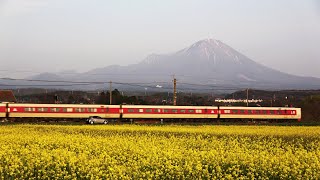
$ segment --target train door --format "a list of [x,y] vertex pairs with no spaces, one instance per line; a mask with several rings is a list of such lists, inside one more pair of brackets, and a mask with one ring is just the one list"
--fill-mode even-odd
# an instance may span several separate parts
[[205,107],[203,114],[204,118],[206,119],[210,118],[209,117],[210,110],[206,108]]

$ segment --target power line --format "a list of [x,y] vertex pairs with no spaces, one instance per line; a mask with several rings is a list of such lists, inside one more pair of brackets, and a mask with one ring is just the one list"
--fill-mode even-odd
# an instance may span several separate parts
[[[53,72],[48,74],[58,74],[56,75],[62,74],[79,75],[113,75],[122,76],[126,75],[133,76],[131,75],[146,76],[170,76],[169,74],[159,73],[120,73],[122,74],[116,73],[93,73],[85,72],[81,73],[73,72]],[[34,73],[43,74],[44,72],[37,71],[25,70],[6,70],[0,69],[0,72],[4,72],[19,73]]]
[[234,89],[236,88],[237,89],[245,89],[242,87],[228,86],[219,85],[213,84],[215,85],[211,84],[203,84],[189,83],[182,83],[180,82],[179,84],[189,85],[196,86],[200,86],[211,87],[215,88],[216,87],[221,88],[225,88],[229,89],[227,88]]
[[[83,85],[102,84],[106,84],[110,82],[92,81],[85,81],[81,82],[77,81],[65,81],[47,80],[39,80],[27,79],[9,78],[0,78],[0,79],[4,80],[15,81],[25,81],[34,82],[59,83],[69,83],[67,84],[61,84],[43,85],[37,85],[33,84],[27,85],[11,84],[13,85],[7,84],[0,84],[3,86],[68,86]],[[140,87],[146,88],[145,87],[153,88],[157,88],[159,87],[151,86],[150,87],[150,84],[169,83],[167,82],[162,82],[136,83],[130,83],[116,82],[112,82],[112,83],[120,85],[124,85]],[[161,88],[164,89],[169,89],[167,88]],[[149,85],[147,85],[148,83]]]
[[93,84],[103,84],[107,82],[96,82],[80,81],[70,81],[54,80],[44,80],[28,79],[12,78],[0,78],[0,79],[4,80],[17,81],[23,81],[38,82],[48,82],[63,83],[78,83]]
[[[172,76],[170,74],[162,73],[120,73],[122,74],[116,73],[94,73],[86,72],[82,73],[64,72],[57,72],[52,74],[61,74],[80,75],[84,75],[82,76],[89,75],[107,75],[126,76],[133,76],[131,75],[140,76],[157,76],[168,77]],[[223,81],[219,79],[210,77],[206,75],[200,75],[182,74],[175,74],[178,79],[184,79],[179,77],[195,78],[200,79],[207,81],[213,80],[214,81],[222,83],[228,82],[237,84],[240,83],[249,83],[248,85],[253,82],[251,82],[244,80],[239,79],[235,80],[223,80]],[[256,81],[255,84],[260,84],[261,88],[263,87],[265,89],[269,87],[270,86],[275,86],[283,84],[279,82],[260,82]],[[40,74],[44,72],[26,70],[14,70],[0,69],[0,72],[13,72],[32,73],[38,73]],[[295,83],[290,83],[287,85],[295,85]],[[101,83],[102,84],[106,82],[95,82],[97,83]],[[53,82],[55,81],[50,81]],[[248,87],[243,87],[246,88]],[[275,88],[270,88],[273,89]]]
[[[11,84],[13,85],[7,84],[2,84],[2,86],[54,86],[65,86],[88,85],[99,84],[103,85],[108,83],[108,81],[74,81],[54,80],[47,80],[29,79],[15,78],[11,78],[5,77],[7,78],[0,78],[0,79],[8,81],[23,81],[36,82],[57,83],[68,83],[66,84],[61,84],[43,85],[33,84],[27,85]],[[195,83],[179,82],[179,85],[185,85],[203,87],[208,87],[206,88],[197,89],[199,88],[193,88],[183,87],[183,90],[209,91],[218,90],[242,90],[247,88],[249,87],[244,87],[228,86],[213,84],[199,84]],[[138,87],[160,89],[172,90],[174,88],[162,87],[161,88],[151,85],[160,84],[172,84],[169,82],[164,81],[144,82],[136,82],[132,83],[124,82],[115,82],[113,81],[114,84],[123,85],[133,86]]]
[[[46,80],[32,79],[16,78],[0,78],[0,79],[4,80],[15,81],[22,81],[39,82],[44,82],[61,83],[76,83],[93,84],[104,84],[109,82],[111,81],[72,81],[56,80]],[[114,82],[112,83],[119,84],[157,84],[170,83],[168,82],[160,82],[154,81],[156,82],[147,82],[135,83],[137,82],[131,83]]]
[[24,84],[18,85],[20,84],[0,84],[0,86],[5,86],[10,87],[14,86],[17,87],[21,86],[22,87],[36,87],[40,86],[47,87],[64,86],[68,86],[83,85],[92,85],[90,84],[63,84],[47,85],[35,85],[29,84],[31,85]]
[[[42,86],[44,87],[49,86],[47,87],[54,86],[72,86],[100,84],[106,84],[109,82],[95,81],[68,81],[48,80],[39,80],[29,79],[9,78],[0,78],[0,79],[4,80],[15,81],[23,81],[36,82],[57,83],[69,83],[67,84],[62,84],[42,85],[37,85],[33,84],[27,85],[11,84],[13,85],[7,84],[2,84],[2,86],[31,86],[29,87],[36,86]],[[196,86],[202,86],[211,87],[206,89],[202,88],[201,89],[193,88],[183,87],[183,90],[202,91],[223,90],[237,90],[242,89],[244,88],[230,87],[222,86],[206,84],[183,83],[178,83],[180,84]],[[136,83],[116,82],[112,82],[112,83],[120,85],[134,86],[135,87],[149,88],[158,89],[171,90],[174,88],[165,87],[161,87],[161,88],[154,86],[150,86],[153,84],[164,84],[162,83],[171,84],[168,82],[156,82],[140,83]]]

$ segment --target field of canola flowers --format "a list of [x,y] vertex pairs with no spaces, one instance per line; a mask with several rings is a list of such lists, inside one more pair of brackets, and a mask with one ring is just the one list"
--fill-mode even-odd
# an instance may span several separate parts
[[170,126],[104,125],[89,126],[85,125],[26,125],[8,125],[0,126],[0,179],[7,179],[139,179],[268,179],[320,179],[320,127],[286,127],[264,126]]

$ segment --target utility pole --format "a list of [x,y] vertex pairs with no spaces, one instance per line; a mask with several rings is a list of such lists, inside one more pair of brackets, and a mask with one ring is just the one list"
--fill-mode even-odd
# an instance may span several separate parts
[[110,106],[112,103],[112,81],[110,81],[109,84],[109,88],[110,102]]
[[176,104],[177,96],[176,92],[177,94],[176,89],[176,79],[175,76],[173,81],[174,85],[174,89],[173,100],[173,105],[176,106],[177,102]]
[[247,108],[248,106],[248,99],[249,93],[249,89],[247,87]]

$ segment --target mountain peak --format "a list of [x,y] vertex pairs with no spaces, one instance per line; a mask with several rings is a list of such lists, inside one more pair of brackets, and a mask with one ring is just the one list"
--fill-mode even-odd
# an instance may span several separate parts
[[196,57],[200,58],[207,61],[211,62],[214,64],[225,62],[223,63],[227,62],[226,61],[230,63],[242,64],[243,63],[240,59],[241,54],[229,46],[218,40],[212,39],[204,39],[195,43],[188,47],[177,52],[177,55],[181,56]]
[[205,40],[201,40],[195,43],[190,46],[189,46],[188,50],[205,51],[209,51],[207,50],[214,51],[223,51],[227,53],[228,54],[230,54],[230,51],[234,50],[230,47],[222,42],[218,40],[212,39],[203,39]]
[[192,47],[201,47],[199,48],[203,47],[201,48],[206,47],[211,47],[213,46],[218,47],[222,46],[220,45],[223,44],[221,41],[213,39],[211,39],[207,38],[209,39],[204,39],[197,42],[192,45]]

